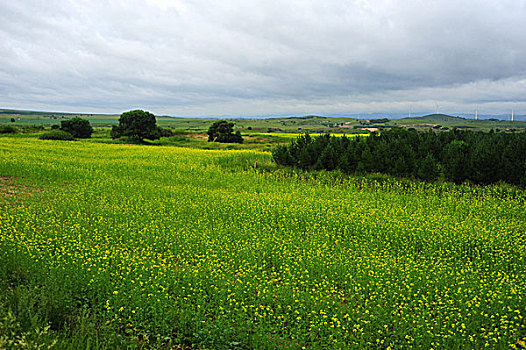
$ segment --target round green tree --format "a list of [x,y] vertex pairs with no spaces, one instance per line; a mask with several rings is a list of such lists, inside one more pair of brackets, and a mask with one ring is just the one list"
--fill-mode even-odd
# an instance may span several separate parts
[[142,141],[144,139],[155,140],[160,138],[160,133],[156,123],[156,118],[152,113],[141,110],[135,110],[123,113],[122,113],[119,119],[119,126],[112,126],[111,137],[116,138],[126,136],[138,141]]
[[74,138],[90,138],[93,132],[93,129],[88,120],[76,117],[71,119],[61,121],[60,129],[71,134]]
[[235,132],[235,134],[233,130],[234,126],[234,122],[229,122],[225,120],[220,120],[213,123],[209,128],[207,133],[209,142],[234,143],[242,143],[243,139],[239,131]]

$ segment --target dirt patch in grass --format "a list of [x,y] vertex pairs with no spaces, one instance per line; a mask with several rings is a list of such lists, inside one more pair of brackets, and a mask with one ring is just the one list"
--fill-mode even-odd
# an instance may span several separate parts
[[208,140],[208,135],[206,134],[186,134],[185,136],[201,140]]
[[38,188],[15,183],[16,177],[10,176],[0,176],[0,198],[7,198],[13,196],[32,196],[41,191],[43,190]]

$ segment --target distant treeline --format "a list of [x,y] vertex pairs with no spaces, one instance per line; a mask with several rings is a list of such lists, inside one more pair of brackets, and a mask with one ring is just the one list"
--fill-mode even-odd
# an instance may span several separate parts
[[315,137],[306,134],[300,136],[289,145],[276,147],[272,153],[273,157],[277,164],[295,167],[306,170],[340,170],[345,173],[383,173],[401,177],[408,177],[431,181],[439,179],[460,183],[467,181],[478,184],[488,184],[502,181],[512,184],[526,186],[526,133],[496,133],[492,131],[488,133],[458,130],[436,133],[432,131],[423,133],[401,128],[395,128],[367,137],[350,138],[331,136],[327,134]]

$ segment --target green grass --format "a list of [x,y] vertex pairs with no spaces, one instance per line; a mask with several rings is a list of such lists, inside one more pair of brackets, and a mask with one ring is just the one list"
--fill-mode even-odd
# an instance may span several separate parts
[[[433,114],[420,117],[396,119],[392,119],[385,122],[374,119],[369,120],[343,117],[323,117],[310,115],[301,117],[258,118],[250,119],[243,118],[233,119],[237,129],[244,134],[249,133],[294,134],[306,132],[313,133],[333,133],[358,134],[367,132],[364,128],[390,128],[398,126],[415,128],[422,131],[435,127],[435,131],[441,128],[459,128],[488,131],[492,129],[504,131],[521,131],[526,129],[526,121],[504,121],[478,120],[456,117],[440,114]],[[84,114],[4,110],[0,109],[0,124],[4,123],[22,127],[35,126],[46,126],[57,125],[65,118],[79,117],[88,119],[93,126],[108,128],[118,123],[119,114]],[[160,126],[179,130],[199,132],[206,132],[211,124],[219,119],[215,118],[198,118],[157,116],[157,122]],[[12,118],[16,119],[14,123],[10,123]]]
[[[230,143],[216,143],[207,141],[208,136],[205,132],[199,131],[178,130],[170,129],[175,135],[170,137],[163,137],[159,140],[139,142],[127,138],[117,139],[110,138],[110,128],[106,127],[95,127],[91,138],[83,142],[113,144],[145,144],[153,146],[170,146],[214,150],[258,150],[266,152],[270,152],[277,144],[287,144],[299,134],[286,134],[248,133],[243,135],[244,141],[242,144]],[[5,134],[4,137],[13,138],[32,138],[39,137],[53,129],[41,129],[23,128],[14,134]]]
[[[275,168],[266,152],[247,150],[206,150],[172,147],[106,144],[90,141],[62,142],[0,136],[0,173],[3,177],[0,192],[0,342],[25,340],[37,345],[54,344],[58,348],[193,348],[227,349],[434,348],[511,348],[526,336],[525,312],[526,278],[526,212],[524,191],[498,186],[482,188],[403,182],[387,178],[348,178],[337,174],[292,172]],[[265,171],[255,172],[252,167],[256,160]]]

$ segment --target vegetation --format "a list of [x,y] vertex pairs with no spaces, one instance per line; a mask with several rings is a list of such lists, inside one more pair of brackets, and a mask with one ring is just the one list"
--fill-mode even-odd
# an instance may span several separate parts
[[379,172],[401,177],[408,177],[431,181],[440,178],[457,183],[468,181],[478,184],[489,184],[501,181],[516,185],[526,185],[526,133],[487,133],[455,130],[450,132],[435,133],[431,131],[424,133],[399,128],[395,128],[366,138],[357,138],[335,137],[328,134],[312,138],[307,134],[300,136],[289,145],[280,145],[273,150],[273,158],[280,165],[292,166],[307,170],[333,170],[338,169],[345,173],[354,173]]
[[[520,120],[513,121],[505,120],[507,116],[502,116],[498,119],[479,119],[456,117],[439,114],[427,115],[429,116],[397,119],[378,118],[372,119],[363,119],[348,117],[326,117],[314,116],[257,118],[251,119],[245,118],[229,119],[245,137],[248,132],[261,133],[278,133],[295,134],[307,132],[312,133],[328,133],[362,134],[374,129],[382,130],[397,127],[414,128],[421,132],[430,129],[442,131],[455,128],[479,131],[488,131],[492,129],[509,132],[518,131],[526,129],[525,116],[515,116]],[[100,128],[110,128],[118,123],[120,115],[98,114],[72,114],[52,112],[39,112],[4,110],[0,110],[0,123],[9,122],[12,118],[16,120],[14,125],[18,127],[30,125],[44,125],[48,127],[55,124],[60,124],[61,120],[77,117],[88,119],[93,127]],[[156,116],[157,125],[162,127],[190,132],[197,132],[206,133],[212,123],[218,120],[213,118],[199,118]]]
[[175,135],[174,131],[170,129],[166,128],[158,127],[158,132],[160,137],[171,137]]
[[520,348],[526,333],[526,235],[526,192],[507,186],[474,187],[423,183],[382,178],[345,177],[338,173],[277,170],[262,173],[251,168],[255,161],[272,169],[269,153],[249,151],[220,151],[79,142],[72,143],[40,142],[32,138],[0,137],[0,321],[0,340],[26,341],[43,348],[55,343],[56,348],[161,348],[259,349],[404,348]]
[[209,128],[207,133],[208,135],[208,142],[233,143],[241,143],[244,141],[239,130],[234,133],[234,123],[224,120],[220,120],[213,123]]
[[111,135],[112,138],[117,138],[125,136],[137,141],[141,142],[145,139],[152,140],[160,139],[160,132],[156,124],[156,118],[152,113],[141,110],[134,110],[121,114],[119,121],[119,126],[112,126]]
[[40,136],[39,138],[43,140],[54,140],[71,141],[76,139],[68,132],[61,130],[56,129],[45,133]]
[[0,125],[0,134],[10,134],[18,132],[16,131],[18,130],[14,127],[10,125]]
[[60,129],[69,133],[76,138],[90,138],[93,132],[93,129],[88,120],[76,117],[71,119],[65,120],[60,121]]

